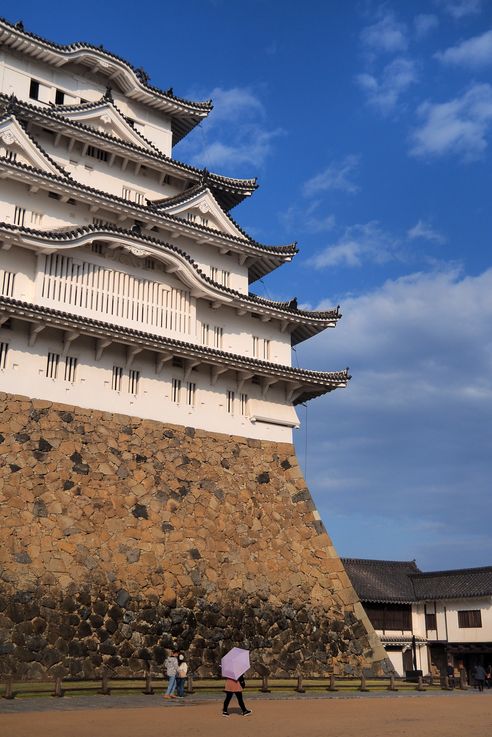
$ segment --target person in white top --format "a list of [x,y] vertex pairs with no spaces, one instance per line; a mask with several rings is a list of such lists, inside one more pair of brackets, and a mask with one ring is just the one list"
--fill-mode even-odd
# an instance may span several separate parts
[[188,671],[188,666],[185,660],[185,657],[183,653],[178,653],[178,666],[176,678],[177,694],[178,698],[184,698],[184,691],[185,683]]

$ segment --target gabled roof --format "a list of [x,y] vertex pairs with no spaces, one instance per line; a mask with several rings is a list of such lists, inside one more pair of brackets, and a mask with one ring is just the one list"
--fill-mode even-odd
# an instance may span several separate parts
[[63,113],[64,117],[73,122],[81,123],[100,132],[110,135],[132,145],[156,151],[156,147],[136,130],[131,125],[115,104],[111,94],[107,93],[99,102],[68,106],[57,106],[56,110]]
[[83,200],[97,202],[121,213],[123,208],[129,218],[133,217],[159,224],[164,228],[172,226],[172,229],[192,237],[202,233],[212,245],[221,243],[230,250],[240,251],[246,257],[251,256],[253,262],[249,267],[250,281],[254,281],[284,263],[291,260],[297,252],[296,244],[285,246],[266,246],[255,241],[223,234],[218,231],[205,226],[187,222],[166,213],[162,213],[149,206],[140,205],[113,194],[108,193],[78,182],[71,178],[58,176],[21,163],[0,157],[0,168],[10,171],[23,181],[28,180],[45,181],[50,183],[50,190],[69,192]]
[[[240,227],[226,211],[220,206],[209,187],[198,184],[182,193],[173,197],[149,201],[149,205],[162,212],[166,212],[182,219],[186,219],[186,215],[191,211],[197,209],[203,215],[211,218],[216,224],[219,231],[232,236],[252,240]],[[209,223],[209,227],[214,228]]]
[[44,150],[26,131],[14,114],[7,113],[0,118],[0,139],[6,147],[13,150],[18,147],[24,156],[28,161],[30,166],[51,175],[69,177],[68,173],[53,160]]
[[383,603],[410,603],[415,601],[415,593],[410,575],[420,572],[414,561],[393,561],[358,559],[344,559],[341,560],[353,586],[362,602]]
[[119,244],[123,247],[133,244],[151,246],[146,250],[141,250],[143,256],[148,255],[167,261],[170,255],[179,257],[179,262],[186,264],[188,271],[181,269],[184,279],[193,290],[203,289],[202,297],[218,300],[221,294],[224,306],[234,307],[254,314],[280,320],[283,325],[290,326],[292,344],[294,345],[320,332],[328,327],[334,327],[341,316],[338,307],[327,311],[319,312],[298,309],[296,300],[281,302],[268,299],[252,294],[246,294],[219,284],[203,273],[197,263],[184,251],[178,247],[148,235],[110,225],[86,225],[78,227],[67,227],[49,231],[36,229],[0,222],[0,231],[7,240],[13,235],[18,237],[20,242],[29,247],[48,247],[76,248],[92,242],[96,240]]
[[59,68],[70,64],[81,64],[110,79],[112,83],[116,83],[127,97],[162,112],[171,119],[175,144],[210,113],[212,106],[211,101],[201,102],[192,102],[176,96],[171,88],[165,91],[149,84],[149,78],[144,70],[136,68],[127,61],[103,48],[84,42],[77,42],[67,45],[58,44],[26,31],[22,23],[12,24],[4,19],[0,19],[0,43],[15,49],[21,49],[23,54],[55,66]]
[[40,107],[6,94],[0,93],[0,106],[40,125],[49,129],[80,137],[106,149],[158,168],[178,178],[186,178],[194,184],[207,184],[220,204],[225,210],[229,210],[241,202],[258,188],[257,179],[240,179],[225,176],[192,166],[171,158],[160,152],[141,134],[137,134],[147,144],[147,148],[118,138],[106,131],[97,130],[80,121],[68,118],[62,111],[77,108],[96,106],[101,103],[84,103],[79,106]]
[[382,560],[348,559],[342,558],[344,567],[361,601],[371,603],[407,603],[447,599],[473,598],[492,595],[492,566],[487,567],[456,569],[446,571],[422,572],[416,565],[415,561],[388,561]]

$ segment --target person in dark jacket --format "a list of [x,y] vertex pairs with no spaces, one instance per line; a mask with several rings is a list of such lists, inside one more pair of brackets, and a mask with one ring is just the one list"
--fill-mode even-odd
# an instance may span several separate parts
[[484,684],[486,676],[486,673],[484,668],[481,664],[477,664],[473,671],[473,676],[476,686],[481,693],[484,689]]

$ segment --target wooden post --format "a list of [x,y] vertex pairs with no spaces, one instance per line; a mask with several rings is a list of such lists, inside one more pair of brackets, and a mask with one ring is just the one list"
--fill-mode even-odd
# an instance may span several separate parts
[[460,668],[459,673],[459,686],[460,690],[466,690],[468,689],[467,676],[465,668]]
[[395,679],[394,675],[391,675],[390,678],[390,685],[388,686],[388,690],[391,691],[398,691],[398,689],[395,684]]
[[418,681],[416,689],[418,691],[426,691],[426,689],[423,683],[423,679],[422,676],[418,676]]
[[109,695],[111,694],[111,690],[109,684],[109,676],[106,670],[104,670],[102,675],[102,679],[101,688],[99,691],[100,694],[105,695]]
[[6,683],[5,690],[3,696],[3,698],[8,699],[13,699],[14,697],[13,689],[12,684],[12,677],[10,676],[6,678]]
[[187,677],[187,693],[191,695],[194,693],[193,682],[193,678],[192,673],[189,673]]
[[327,690],[331,692],[335,692],[338,691],[338,690],[335,685],[335,677],[333,673],[331,673],[329,679],[329,685]]
[[305,693],[305,689],[303,687],[303,682],[302,675],[298,673],[297,680],[297,685],[295,689],[296,692],[301,693]]
[[368,692],[369,690],[366,685],[366,677],[364,673],[362,671],[361,676],[361,683],[359,689],[360,692]]
[[54,692],[52,694],[53,697],[62,697],[64,696],[64,692],[62,686],[62,678],[60,677],[56,677],[55,680]]
[[154,694],[154,690],[152,686],[151,675],[150,670],[146,670],[145,681],[145,688],[143,692],[146,695],[152,695]]
[[269,688],[268,687],[268,676],[264,675],[262,677],[262,685],[260,689],[260,692],[265,693],[269,693],[271,692]]
[[434,678],[432,673],[430,673],[428,677],[428,682],[429,686],[433,686],[434,684]]
[[450,690],[449,677],[446,675],[441,677],[441,689],[444,690]]

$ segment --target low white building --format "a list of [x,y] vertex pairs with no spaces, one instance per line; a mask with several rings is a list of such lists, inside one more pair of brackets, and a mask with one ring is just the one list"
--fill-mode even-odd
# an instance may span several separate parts
[[464,666],[470,676],[474,664],[492,665],[492,567],[473,568],[422,573],[414,561],[396,561],[353,559],[343,559],[344,566],[371,622],[376,630],[398,674],[403,676],[408,671],[421,670],[423,675],[445,673],[447,663],[452,663],[455,667]]

